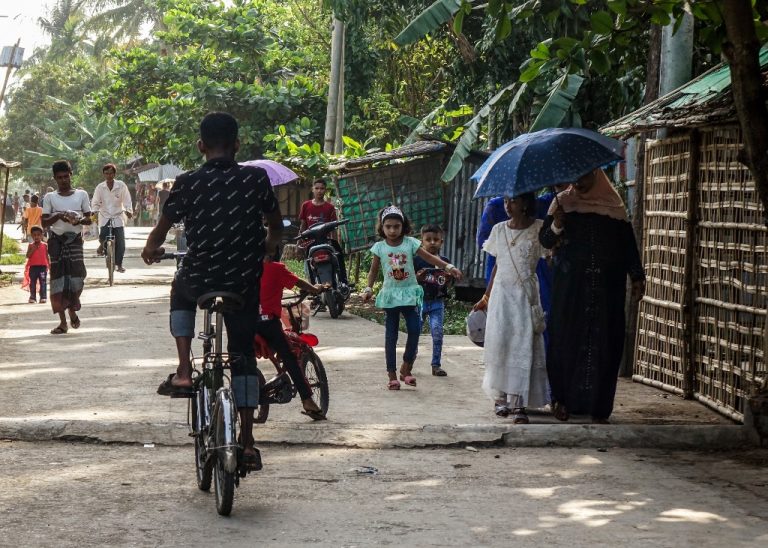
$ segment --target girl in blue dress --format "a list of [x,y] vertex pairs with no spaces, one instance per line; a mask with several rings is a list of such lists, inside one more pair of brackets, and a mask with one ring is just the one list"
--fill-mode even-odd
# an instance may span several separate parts
[[372,286],[378,277],[379,269],[383,271],[383,285],[376,298],[375,305],[385,311],[385,346],[386,366],[389,379],[388,386],[389,390],[399,390],[401,386],[397,376],[396,365],[396,348],[398,337],[399,318],[402,314],[406,324],[407,340],[402,363],[400,367],[400,380],[410,386],[416,386],[416,380],[411,373],[414,361],[417,353],[420,330],[420,310],[423,299],[423,290],[417,281],[413,265],[413,256],[417,255],[432,265],[443,269],[457,279],[462,279],[462,274],[459,269],[422,248],[419,240],[408,235],[411,231],[410,222],[400,209],[395,206],[388,206],[379,212],[377,223],[377,233],[382,240],[373,245],[371,251],[373,258],[364,294],[364,301],[368,302],[373,295]]

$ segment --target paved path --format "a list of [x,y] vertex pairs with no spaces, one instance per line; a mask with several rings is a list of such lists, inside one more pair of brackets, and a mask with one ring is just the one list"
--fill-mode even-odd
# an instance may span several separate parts
[[[82,328],[57,337],[48,333],[57,322],[47,305],[26,304],[26,294],[16,286],[0,289],[0,376],[5,396],[0,401],[0,412],[7,436],[36,430],[38,437],[89,437],[113,441],[146,441],[180,443],[188,441],[184,426],[188,408],[183,400],[173,400],[155,395],[156,385],[174,368],[175,352],[168,330],[168,294],[173,265],[145,267],[137,255],[149,229],[129,229],[128,273],[116,276],[116,286],[103,285],[103,262],[92,253],[97,243],[87,242],[89,279],[83,295]],[[716,425],[733,433],[732,423],[698,404],[623,379],[619,387],[613,430],[590,426],[562,430],[564,425],[542,429],[542,425],[555,422],[549,415],[533,415],[531,429],[519,428],[492,415],[490,402],[480,388],[482,374],[482,351],[462,336],[447,336],[444,346],[446,378],[431,377],[427,359],[417,361],[418,388],[387,392],[383,358],[383,326],[346,314],[334,321],[322,313],[311,320],[311,331],[321,339],[317,350],[327,369],[331,393],[329,421],[315,424],[299,413],[299,402],[271,407],[270,420],[260,437],[274,441],[346,443],[352,445],[401,445],[421,444],[499,440],[505,431],[513,443],[546,444],[550,438],[567,443],[569,432],[602,432],[598,443],[621,443],[612,437],[620,425]],[[420,341],[420,354],[429,357],[431,349],[428,335]],[[677,435],[674,428],[664,436]]]

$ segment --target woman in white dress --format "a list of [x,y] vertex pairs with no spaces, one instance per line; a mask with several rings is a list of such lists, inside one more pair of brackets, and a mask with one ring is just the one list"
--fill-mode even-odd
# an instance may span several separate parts
[[485,372],[482,387],[494,401],[496,416],[505,417],[512,413],[516,424],[529,423],[526,407],[539,408],[550,402],[546,368],[545,347],[536,268],[537,262],[545,252],[537,237],[543,221],[535,219],[536,201],[533,192],[505,199],[505,207],[510,219],[494,226],[482,249],[496,258],[496,265],[483,298],[475,304],[474,309],[487,309],[487,318],[484,347]]

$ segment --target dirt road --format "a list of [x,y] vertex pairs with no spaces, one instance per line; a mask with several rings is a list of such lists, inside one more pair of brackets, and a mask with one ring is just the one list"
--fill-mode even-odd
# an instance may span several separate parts
[[[768,544],[768,452],[696,454],[652,451],[480,448],[476,453],[465,449],[371,450],[298,446],[263,446],[265,470],[246,479],[237,491],[232,517],[217,516],[212,493],[200,492],[194,484],[191,448],[0,442],[0,537],[4,546],[40,547],[165,546],[379,546],[636,546],[759,547]],[[359,473],[361,466],[375,467],[377,474]]]

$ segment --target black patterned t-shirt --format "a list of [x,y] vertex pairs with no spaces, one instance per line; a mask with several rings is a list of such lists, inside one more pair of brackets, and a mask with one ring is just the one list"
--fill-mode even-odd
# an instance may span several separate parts
[[231,160],[218,159],[207,162],[197,169],[178,176],[163,209],[163,214],[171,223],[184,222],[188,248],[179,275],[184,283],[194,290],[222,290],[244,293],[258,285],[262,268],[266,230],[264,226],[264,214],[279,211],[279,206],[266,173],[262,168],[239,165]]

